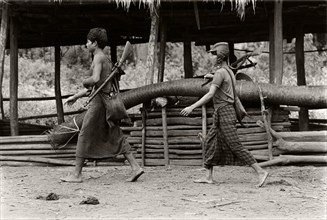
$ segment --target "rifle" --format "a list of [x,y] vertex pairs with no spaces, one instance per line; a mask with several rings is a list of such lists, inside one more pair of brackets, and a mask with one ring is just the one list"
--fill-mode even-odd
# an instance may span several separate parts
[[92,99],[96,96],[105,85],[119,73],[119,70],[121,66],[126,59],[132,51],[132,46],[128,40],[125,45],[123,53],[121,58],[114,66],[112,71],[108,77],[106,79],[98,88],[88,99],[85,103],[84,106],[85,107],[90,103]]

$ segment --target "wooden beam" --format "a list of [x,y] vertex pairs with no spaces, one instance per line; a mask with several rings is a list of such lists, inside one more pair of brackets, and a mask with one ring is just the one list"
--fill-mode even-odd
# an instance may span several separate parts
[[270,53],[269,60],[269,69],[270,73],[269,78],[269,82],[273,84],[282,84],[283,70],[283,25],[282,23],[283,19],[282,14],[283,6],[282,8],[283,2],[282,0],[276,0],[278,1],[274,1],[274,7],[273,14],[269,19],[269,42],[270,40],[269,49]]
[[55,47],[55,77],[54,75],[55,81],[55,94],[56,102],[57,114],[58,124],[60,124],[64,122],[64,116],[63,105],[61,97],[61,93],[60,78],[60,70],[61,56],[61,52],[60,47],[61,46],[57,45]]
[[164,78],[165,59],[165,57],[166,42],[167,36],[167,24],[165,20],[165,17],[162,16],[160,19],[160,52],[158,74],[158,82],[163,82]]
[[[296,58],[297,78],[297,85],[302,86],[302,85],[306,85],[305,68],[304,46],[304,37],[303,26],[301,25],[297,27],[296,36],[296,46],[295,50],[296,54]],[[298,126],[300,131],[307,131],[309,128],[309,117],[308,108],[304,107],[300,107],[299,116]]]
[[8,6],[4,1],[2,4],[2,16],[1,20],[0,39],[0,66],[1,64],[0,71],[0,102],[1,118],[3,119],[5,118],[3,104],[3,98],[2,89],[4,72],[4,68],[5,52],[6,44],[7,40],[7,36],[8,28],[7,29],[8,23]]
[[10,123],[11,135],[14,136],[19,136],[18,117],[18,64],[18,28],[15,17],[10,17]]
[[192,78],[193,76],[192,58],[191,49],[191,41],[185,41],[183,42],[184,52],[184,66],[185,78]]

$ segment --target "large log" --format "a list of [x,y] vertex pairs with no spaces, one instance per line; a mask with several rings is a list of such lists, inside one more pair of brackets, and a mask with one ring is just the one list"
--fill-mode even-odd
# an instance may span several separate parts
[[284,165],[294,163],[321,163],[326,164],[327,162],[327,156],[302,156],[286,155],[282,155],[269,161],[259,163],[260,166],[263,167],[271,166],[276,165]]
[[[268,104],[291,105],[296,106],[305,106],[311,108],[327,108],[327,99],[325,95],[327,91],[327,86],[317,86],[313,87],[307,86],[286,86],[262,83],[256,83],[245,81],[238,81],[236,85],[236,91],[241,100],[245,102],[259,103],[258,84],[262,88],[263,96],[266,97],[265,102]],[[180,80],[159,83],[141,87],[123,93],[122,97],[127,108],[132,107],[145,101],[149,101],[154,98],[164,96],[192,96],[199,97],[204,95],[209,89],[209,85],[202,87],[200,86],[206,81],[203,79],[184,79]]]
[[64,165],[73,166],[74,164],[74,162],[72,161],[68,161],[55,159],[45,158],[20,156],[0,156],[0,161],[14,161],[31,162],[35,162],[51,164],[60,165]]
[[[185,79],[148,85],[122,93],[122,99],[127,109],[150,100],[157,97],[168,96],[191,96],[200,97],[209,91],[209,85],[202,87],[201,86],[205,81],[205,79]],[[310,108],[327,108],[327,98],[325,95],[327,92],[327,87],[323,86],[310,87],[308,86],[286,86],[260,83],[263,95],[267,104],[271,104],[300,106],[304,106]],[[82,124],[85,112],[75,116],[75,122],[72,120],[56,126],[55,126],[48,136],[54,147],[66,143],[71,137],[77,133]],[[259,103],[258,84],[246,81],[238,81],[236,87],[236,92],[243,102]]]

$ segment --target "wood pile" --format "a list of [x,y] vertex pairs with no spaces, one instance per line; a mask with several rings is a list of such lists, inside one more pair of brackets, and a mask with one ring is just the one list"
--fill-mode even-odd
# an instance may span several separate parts
[[[148,109],[142,110],[142,119],[136,120],[133,127],[128,140],[135,151],[135,155],[139,162],[145,165],[153,166],[160,165],[192,165],[197,166],[202,165],[203,151],[203,144],[199,137],[199,133],[206,134],[212,124],[212,118],[213,108],[206,109],[206,107],[195,109],[187,118],[179,115],[184,106],[168,106],[170,107],[158,108],[152,110]],[[268,149],[267,133],[265,129],[256,124],[257,120],[262,120],[260,108],[246,108],[251,118],[246,118],[242,121],[248,127],[244,128],[237,124],[237,132],[242,143],[254,156],[257,160],[268,160],[268,156],[262,154],[261,150]],[[288,131],[290,124],[288,120],[289,111],[278,109],[272,117],[272,128],[277,131]]]
[[[274,157],[273,159],[259,164],[262,166],[282,165],[291,164],[304,164],[308,163],[313,164],[327,164],[327,131],[313,131],[291,132],[276,132],[274,129],[270,128],[270,131],[274,139],[274,146],[272,150],[272,153]],[[256,154],[265,156],[268,154],[267,150],[257,150]]]

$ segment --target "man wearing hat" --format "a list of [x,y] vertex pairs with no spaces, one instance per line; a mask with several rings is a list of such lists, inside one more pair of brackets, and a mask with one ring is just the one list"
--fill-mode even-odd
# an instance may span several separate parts
[[210,87],[209,92],[206,94],[199,100],[193,104],[183,109],[180,114],[187,117],[194,109],[203,105],[212,100],[214,105],[213,124],[205,139],[205,157],[204,166],[206,170],[206,177],[193,181],[197,183],[214,183],[213,176],[213,166],[218,165],[249,165],[255,170],[259,179],[257,187],[263,186],[268,175],[268,172],[261,168],[249,151],[243,147],[236,133],[236,115],[233,105],[234,101],[233,84],[235,85],[236,81],[234,74],[228,65],[229,48],[226,42],[215,43],[212,49],[208,51],[215,57],[216,61],[214,68],[214,75],[208,73],[205,77],[213,78]]

